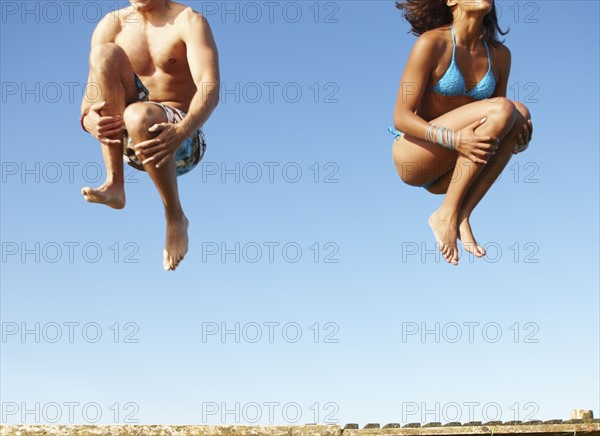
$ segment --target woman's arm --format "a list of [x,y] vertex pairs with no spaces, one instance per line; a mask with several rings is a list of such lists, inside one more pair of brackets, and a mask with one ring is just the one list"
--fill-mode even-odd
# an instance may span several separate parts
[[398,130],[419,138],[425,140],[429,123],[414,113],[419,106],[432,72],[438,60],[439,48],[439,43],[432,33],[426,32],[418,38],[414,45],[410,54],[405,68],[401,80],[394,112],[394,127]]
[[490,99],[492,99],[495,97],[506,97],[507,91],[507,86],[511,68],[511,53],[509,49],[505,46],[501,44],[496,49],[497,53],[496,58],[498,62],[499,72],[499,77],[497,83],[496,88]]
[[[502,45],[498,45],[496,58],[499,66],[499,79],[495,90],[490,99],[497,97],[506,97],[507,93],[508,81],[510,75],[511,65],[511,53],[507,46]],[[521,132],[517,137],[517,146],[515,147],[514,154],[520,153],[526,149],[532,137],[533,129],[533,125],[529,116],[522,125]],[[515,102],[516,106],[519,102]]]

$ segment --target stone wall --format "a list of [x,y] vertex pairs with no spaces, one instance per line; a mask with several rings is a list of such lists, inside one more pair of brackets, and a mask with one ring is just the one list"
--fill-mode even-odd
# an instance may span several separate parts
[[360,428],[358,424],[348,424],[343,427],[332,425],[278,426],[215,426],[203,425],[199,426],[149,425],[115,425],[111,426],[77,425],[21,425],[0,427],[0,436],[114,436],[261,436],[355,436],[378,435],[414,436],[507,435],[534,436],[564,436],[571,435],[600,436],[600,419],[573,419],[568,421],[554,420],[544,422],[536,421],[522,423],[517,421],[505,422],[473,422],[465,424],[453,423],[442,425],[438,423],[429,423],[422,426],[418,423],[402,425],[394,423],[383,425],[372,423]]

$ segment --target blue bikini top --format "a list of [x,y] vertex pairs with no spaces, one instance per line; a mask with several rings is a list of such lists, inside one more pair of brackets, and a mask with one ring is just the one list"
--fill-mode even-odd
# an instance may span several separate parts
[[489,98],[493,93],[496,86],[496,82],[492,71],[488,46],[485,40],[483,40],[487,53],[488,63],[489,67],[487,72],[483,79],[467,94],[464,79],[455,61],[455,56],[456,44],[452,24],[450,26],[453,42],[453,50],[451,63],[444,75],[431,90],[445,96],[468,96],[477,100],[481,100]]

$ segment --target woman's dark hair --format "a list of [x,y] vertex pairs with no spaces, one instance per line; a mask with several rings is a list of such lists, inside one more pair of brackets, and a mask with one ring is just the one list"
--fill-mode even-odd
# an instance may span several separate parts
[[[446,4],[444,0],[405,0],[400,2],[396,2],[396,7],[402,11],[406,19],[412,27],[410,32],[418,36],[429,30],[445,25],[451,24],[453,20],[453,16],[451,8]],[[484,30],[482,36],[489,44],[494,45],[505,41],[499,41],[498,34],[505,35],[509,32],[510,28],[504,32],[499,28],[496,9],[495,1],[491,10],[484,18],[483,26]]]

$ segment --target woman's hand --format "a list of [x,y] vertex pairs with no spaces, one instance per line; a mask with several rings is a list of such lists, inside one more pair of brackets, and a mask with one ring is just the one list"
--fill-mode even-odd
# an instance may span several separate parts
[[183,142],[189,135],[182,131],[178,124],[174,123],[160,123],[154,125],[147,130],[150,132],[161,132],[157,137],[140,143],[134,146],[136,156],[142,160],[142,164],[145,165],[151,162],[155,162],[156,169],[166,163],[176,152]]
[[458,143],[456,149],[459,154],[478,164],[485,164],[496,151],[498,147],[499,139],[493,136],[478,135],[474,132],[476,128],[484,124],[487,118],[486,116],[484,118],[473,123],[458,132]]
[[513,150],[513,154],[517,154],[522,152],[527,149],[532,138],[533,128],[532,121],[529,119],[527,123],[523,124],[521,132],[517,137],[517,144]]
[[122,134],[125,125],[122,117],[118,115],[114,116],[104,116],[100,115],[100,110],[105,106],[106,102],[104,101],[92,105],[83,119],[83,123],[86,130],[94,137],[100,141],[108,145],[122,144],[120,139],[109,139],[109,137],[114,136],[118,134]]

